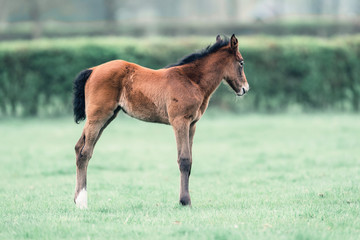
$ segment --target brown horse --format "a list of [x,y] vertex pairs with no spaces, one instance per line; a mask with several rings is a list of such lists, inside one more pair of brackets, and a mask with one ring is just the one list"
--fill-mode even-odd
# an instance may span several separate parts
[[231,39],[222,39],[218,35],[215,43],[209,46],[200,52],[192,54],[184,58],[180,62],[158,70],[149,69],[135,64],[120,60],[111,61],[95,67],[82,71],[74,82],[74,109],[75,121],[87,119],[82,134],[75,147],[76,155],[76,187],[74,201],[79,208],[87,208],[86,176],[88,164],[93,152],[94,147],[106,127],[116,116],[121,109],[130,116],[144,121],[170,124],[175,132],[178,154],[177,160],[180,171],[180,205],[191,205],[189,190],[189,179],[192,163],[192,147],[196,124],[204,113],[208,105],[209,99],[212,94],[220,84],[223,79],[228,83],[238,96],[244,95],[249,89],[244,70],[244,60],[238,49],[238,40],[233,34]]

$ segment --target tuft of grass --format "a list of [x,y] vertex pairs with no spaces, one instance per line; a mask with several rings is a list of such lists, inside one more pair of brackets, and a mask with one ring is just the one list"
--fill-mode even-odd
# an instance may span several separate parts
[[29,119],[1,120],[0,171],[0,239],[203,239],[357,239],[360,233],[359,166],[360,125],[358,115],[227,115],[219,116],[215,111],[198,122],[193,151],[193,163],[190,187],[193,207],[178,206],[179,175],[176,159],[176,148],[173,132],[169,126],[144,123],[121,115],[105,131],[97,145],[88,170],[88,186],[89,210],[77,210],[73,201],[75,177],[74,145],[82,130],[82,126],[74,124],[70,118],[54,119]]

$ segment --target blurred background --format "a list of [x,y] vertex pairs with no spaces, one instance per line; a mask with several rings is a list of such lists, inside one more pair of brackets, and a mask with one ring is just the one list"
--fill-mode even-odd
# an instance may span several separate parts
[[360,108],[360,1],[356,0],[169,0],[67,0],[60,1],[40,0],[0,0],[0,117],[11,116],[54,116],[71,114],[72,82],[77,73],[83,69],[115,59],[122,59],[152,68],[160,68],[176,61],[183,56],[205,47],[214,42],[217,34],[230,35],[234,33],[238,36],[240,43],[240,50],[245,59],[246,65],[245,71],[252,91],[239,102],[226,86],[221,86],[213,98],[210,104],[225,111],[236,112],[242,111],[253,112],[306,112],[321,111],[344,112],[358,112]]
[[[360,177],[360,0],[0,0],[0,175],[4,180],[0,180],[0,239],[78,239],[201,239],[359,239]],[[76,125],[72,120],[72,96],[73,80],[81,70],[116,59],[122,59],[155,69],[162,68],[213,43],[218,34],[230,37],[234,32],[238,38],[240,51],[245,61],[245,71],[251,90],[243,97],[237,97],[227,85],[222,84],[211,99],[209,108],[197,126],[195,138],[190,188],[194,209],[181,209],[177,206],[179,178],[175,137],[169,126],[145,123],[131,119],[124,114],[119,114],[117,122],[109,125],[97,144],[88,170],[89,208],[86,212],[74,211],[73,196],[75,177],[74,145],[79,138],[84,124]]]

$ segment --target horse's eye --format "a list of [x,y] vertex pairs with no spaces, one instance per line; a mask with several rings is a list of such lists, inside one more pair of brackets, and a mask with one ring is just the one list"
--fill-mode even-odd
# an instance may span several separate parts
[[240,66],[243,67],[244,63],[244,61],[239,61]]

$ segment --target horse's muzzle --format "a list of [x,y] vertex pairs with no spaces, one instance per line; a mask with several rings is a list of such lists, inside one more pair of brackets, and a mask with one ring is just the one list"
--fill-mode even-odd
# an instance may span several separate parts
[[240,91],[241,92],[237,92],[237,94],[236,92],[237,96],[243,96],[248,90],[243,87]]

